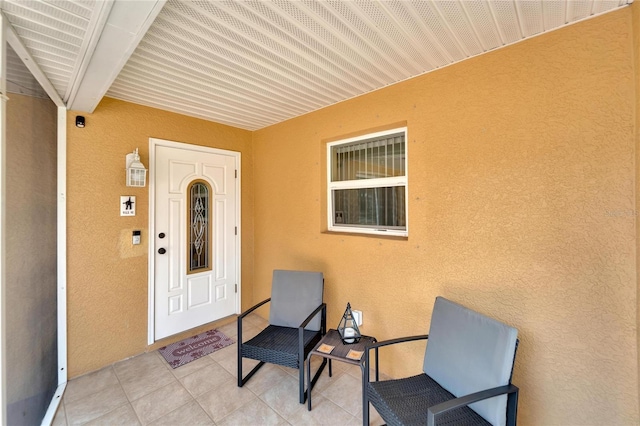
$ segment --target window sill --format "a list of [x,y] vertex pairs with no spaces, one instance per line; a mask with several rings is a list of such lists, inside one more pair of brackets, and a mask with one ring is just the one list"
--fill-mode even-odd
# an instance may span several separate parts
[[408,235],[402,235],[385,232],[375,233],[367,232],[345,231],[339,230],[335,230],[331,229],[322,231],[321,233],[326,235],[343,236],[355,236],[371,238],[404,241],[408,241],[409,238]]

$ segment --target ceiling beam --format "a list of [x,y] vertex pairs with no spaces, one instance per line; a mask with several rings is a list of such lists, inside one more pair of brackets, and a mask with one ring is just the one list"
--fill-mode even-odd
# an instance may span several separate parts
[[81,45],[67,89],[63,99],[67,102],[74,100],[80,87],[90,61],[94,54],[99,40],[101,36],[112,8],[114,4],[114,0],[107,0],[109,1],[96,2],[86,33]]
[[31,55],[11,24],[3,13],[3,19],[5,23],[6,37],[7,42],[21,59],[25,65],[53,102],[59,107],[66,107],[64,102],[48,78]]
[[167,0],[155,0],[137,1],[115,0],[100,34],[91,31],[87,36],[97,39],[94,49],[88,48],[84,60],[86,65],[79,68],[77,77],[74,82],[74,88],[67,103],[68,109],[76,110],[90,113],[94,111],[98,104],[120,72],[159,13]]

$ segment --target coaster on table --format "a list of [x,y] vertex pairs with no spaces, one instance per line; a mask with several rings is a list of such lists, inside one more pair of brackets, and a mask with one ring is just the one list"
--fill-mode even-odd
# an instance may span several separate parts
[[328,345],[326,344],[322,344],[317,350],[320,352],[328,354],[331,353],[335,346]]
[[348,358],[354,360],[359,360],[361,359],[363,354],[364,354],[364,351],[357,351],[352,349],[347,353],[346,358]]

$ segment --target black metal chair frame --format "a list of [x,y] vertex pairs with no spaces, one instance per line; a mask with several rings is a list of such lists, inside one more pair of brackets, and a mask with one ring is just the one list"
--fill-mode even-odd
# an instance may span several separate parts
[[[449,400],[430,407],[425,414],[425,423],[429,426],[434,426],[436,423],[436,416],[458,408],[465,407],[472,403],[505,394],[507,395],[507,426],[515,426],[517,419],[517,408],[519,388],[510,383],[513,373],[513,368],[512,366],[511,376],[507,385],[484,390]],[[420,335],[387,340],[368,345],[365,350],[365,365],[369,365],[370,349],[376,349],[376,353],[379,353],[378,348],[395,344],[428,339],[428,335]],[[363,395],[365,406],[366,408],[363,413],[363,425],[369,425],[369,404],[370,400],[369,391],[370,373],[368,367],[365,372]],[[378,413],[384,418],[386,413]],[[516,353],[519,341],[516,341]],[[515,352],[514,354],[514,365],[515,363]]]
[[[299,325],[298,330],[297,367],[299,371],[299,401],[302,405],[306,400],[305,379],[304,367],[307,355],[326,333],[326,303],[322,303]],[[238,333],[237,337],[238,341],[238,378],[238,387],[241,387],[267,362],[280,365],[291,366],[286,364],[278,362],[278,358],[269,357],[269,361],[265,361],[258,358],[243,356],[242,346],[251,341],[251,339],[247,342],[242,342],[242,322],[243,318],[258,308],[271,301],[270,297],[252,307],[238,316]],[[304,336],[305,328],[311,320],[319,314],[321,315],[321,327],[316,337],[310,340],[306,347],[304,344]],[[256,359],[260,362],[243,378],[242,373],[242,358]],[[313,378],[309,378],[309,382],[308,386],[312,389],[327,363],[325,358]]]

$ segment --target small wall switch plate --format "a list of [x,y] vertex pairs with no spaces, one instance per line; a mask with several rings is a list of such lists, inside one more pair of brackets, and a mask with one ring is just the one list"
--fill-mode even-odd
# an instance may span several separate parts
[[132,240],[132,244],[135,245],[139,245],[141,242],[141,231],[137,230],[134,230],[133,233]]
[[352,310],[352,313],[356,322],[356,323],[358,326],[362,326],[363,319],[363,315],[362,311],[356,310]]

